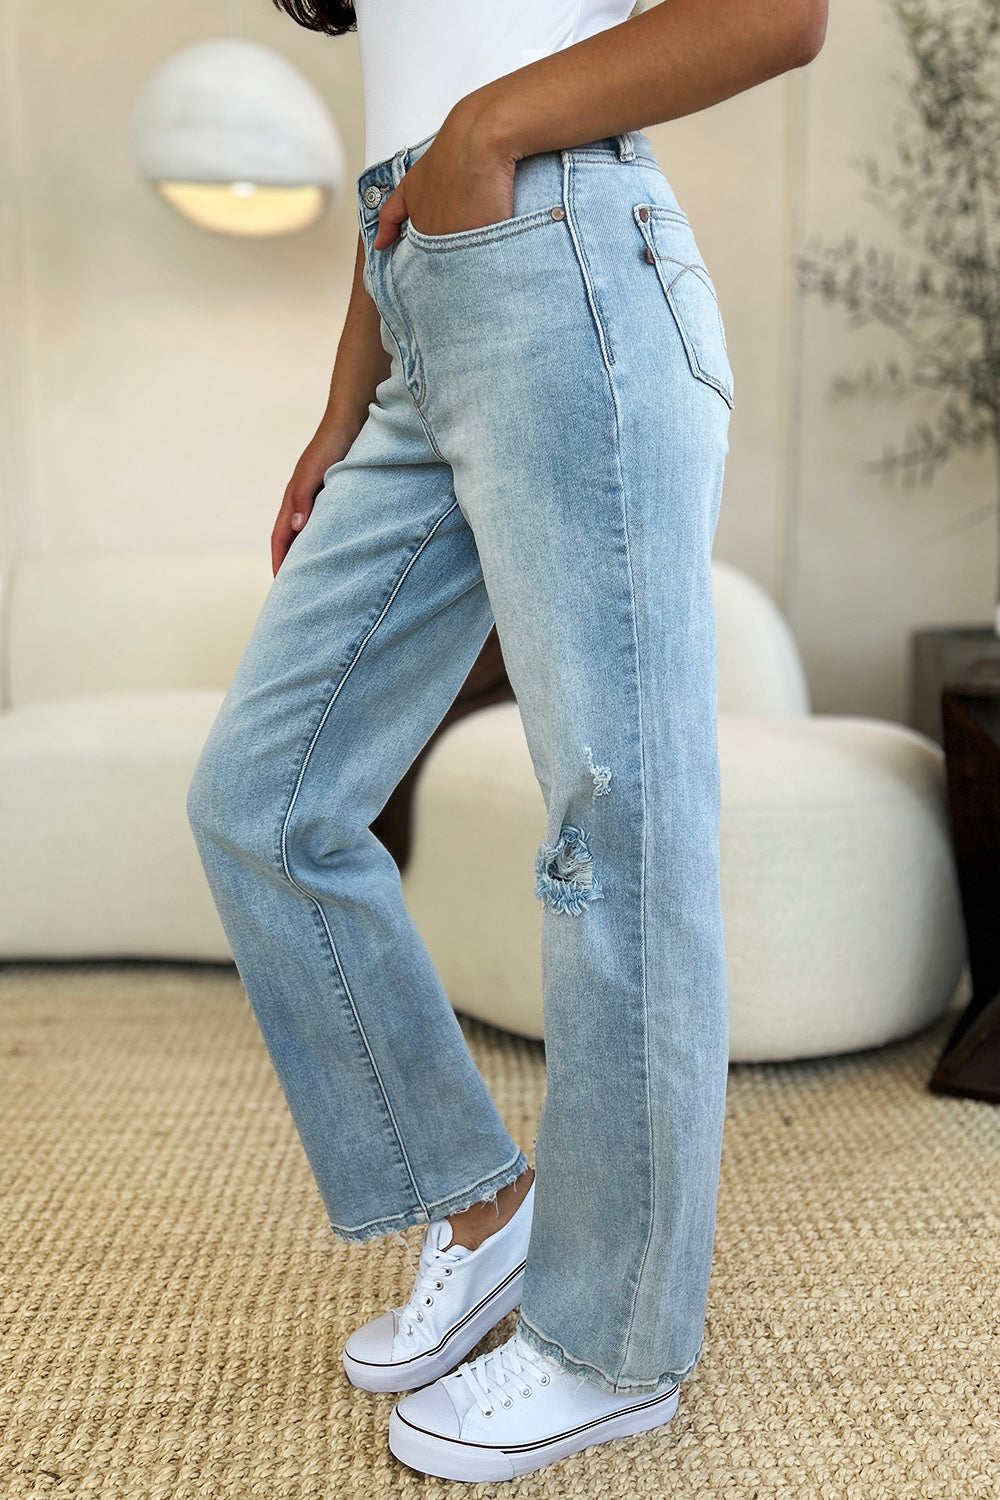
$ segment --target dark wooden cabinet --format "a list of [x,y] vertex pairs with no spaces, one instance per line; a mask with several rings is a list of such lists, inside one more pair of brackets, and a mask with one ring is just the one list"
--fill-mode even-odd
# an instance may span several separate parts
[[958,680],[947,683],[942,691],[942,716],[952,834],[968,944],[973,997],[953,1031],[928,1085],[931,1091],[1000,1102],[1000,660],[980,660]]

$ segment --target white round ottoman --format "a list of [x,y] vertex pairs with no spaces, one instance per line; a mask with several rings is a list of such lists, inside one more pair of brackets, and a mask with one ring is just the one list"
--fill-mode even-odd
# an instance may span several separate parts
[[[776,717],[721,712],[718,727],[722,775],[721,856],[730,995],[732,1061],[776,1060],[850,1051],[905,1037],[932,1022],[946,1009],[962,972],[964,940],[945,809],[942,752],[916,732],[883,721],[826,716]],[[533,894],[535,856],[545,831],[545,815],[516,704],[504,703],[465,716],[438,738],[423,765],[414,794],[411,857],[402,879],[405,898],[456,1009],[523,1035],[543,1036],[540,978],[541,906]]]
[[913,731],[879,720],[826,716],[783,719],[720,714],[719,733],[722,786],[720,840],[730,999],[731,1058],[735,1061],[768,1061],[856,1050],[908,1036],[932,1022],[947,1008],[962,972],[964,936],[946,813],[943,756],[939,746]]

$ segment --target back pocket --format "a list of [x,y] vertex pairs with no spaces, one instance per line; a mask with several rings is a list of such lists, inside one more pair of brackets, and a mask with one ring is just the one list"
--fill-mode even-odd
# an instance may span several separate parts
[[732,410],[734,385],[721,314],[713,282],[697,245],[687,217],[675,210],[656,205],[637,205],[632,211],[645,243],[647,260],[653,264],[685,348],[693,376],[715,388]]

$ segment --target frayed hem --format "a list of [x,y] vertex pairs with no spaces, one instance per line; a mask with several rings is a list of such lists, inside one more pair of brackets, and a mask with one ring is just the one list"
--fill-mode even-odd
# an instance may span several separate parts
[[513,1163],[470,1188],[452,1197],[409,1210],[392,1217],[372,1222],[354,1229],[348,1229],[329,1221],[330,1230],[342,1241],[356,1244],[401,1232],[416,1225],[447,1218],[481,1202],[495,1202],[499,1191],[518,1179],[530,1164],[524,1151],[519,1151]]
[[584,1378],[608,1394],[625,1395],[658,1394],[666,1391],[689,1377],[699,1363],[702,1353],[701,1347],[693,1362],[682,1372],[667,1372],[654,1381],[616,1381],[593,1365],[572,1359],[560,1345],[543,1337],[526,1322],[522,1312],[518,1316],[516,1331],[526,1345],[569,1374]]

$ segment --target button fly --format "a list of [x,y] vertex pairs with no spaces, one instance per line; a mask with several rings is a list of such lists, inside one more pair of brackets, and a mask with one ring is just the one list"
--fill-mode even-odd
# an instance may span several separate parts
[[374,184],[370,184],[364,191],[362,195],[362,200],[366,207],[371,208],[375,208],[380,205],[384,192],[382,188]]

